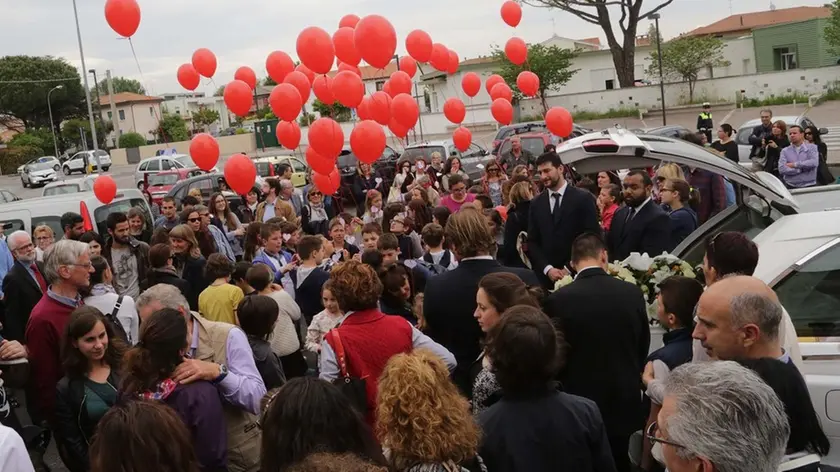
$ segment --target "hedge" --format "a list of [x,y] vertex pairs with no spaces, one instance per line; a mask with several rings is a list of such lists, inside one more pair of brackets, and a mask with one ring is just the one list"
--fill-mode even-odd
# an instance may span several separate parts
[[129,148],[134,148],[144,146],[146,145],[146,141],[145,137],[138,133],[134,132],[130,132],[122,135],[119,140],[119,147],[124,149]]
[[42,156],[43,152],[41,148],[34,146],[9,146],[4,149],[0,149],[0,171],[4,175],[13,175],[17,173],[17,168],[31,159]]

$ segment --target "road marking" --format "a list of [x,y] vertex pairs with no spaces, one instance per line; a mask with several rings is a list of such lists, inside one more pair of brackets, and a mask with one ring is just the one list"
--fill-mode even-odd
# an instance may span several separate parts
[[720,123],[728,123],[729,118],[737,111],[737,108],[732,108],[734,109],[730,110],[728,114],[724,116]]

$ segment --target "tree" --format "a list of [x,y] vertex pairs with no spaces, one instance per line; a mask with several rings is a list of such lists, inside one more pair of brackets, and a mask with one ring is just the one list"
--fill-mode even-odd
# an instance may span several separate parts
[[224,92],[225,86],[219,86],[214,93],[214,96],[219,97],[223,96],[224,94]]
[[[64,144],[68,147],[75,147],[78,149],[82,149],[82,134],[80,130],[84,130],[86,145],[88,149],[93,149],[93,144],[92,135],[90,131],[90,123],[88,118],[73,118],[62,123],[61,134]],[[113,130],[113,126],[112,122],[108,121],[104,129],[101,120],[95,120],[99,148],[104,148],[107,134]]]
[[159,139],[168,143],[183,141],[188,140],[189,134],[185,121],[179,114],[170,114],[166,113],[163,116],[155,133]]
[[496,72],[502,76],[514,92],[517,98],[521,98],[522,94],[516,85],[517,77],[522,71],[529,70],[538,76],[540,80],[539,95],[544,111],[548,111],[546,100],[546,92],[566,84],[577,71],[570,68],[577,53],[573,51],[555,46],[546,46],[542,44],[528,45],[528,61],[522,66],[515,65],[508,60],[504,51],[497,47],[492,54],[500,64],[500,69]]
[[38,57],[30,56],[8,56],[0,58],[0,124],[21,132],[29,127],[41,127],[50,128],[47,97],[50,90],[59,85],[64,88],[53,91],[50,95],[54,127],[69,117],[84,116],[86,110],[81,79],[76,68],[63,59],[49,56]]
[[262,81],[262,85],[267,86],[274,86],[279,85],[269,76],[267,77],[265,77]]
[[840,0],[835,0],[827,5],[830,9],[831,13],[824,30],[824,38],[829,46],[829,51],[833,54],[840,55]]
[[313,102],[313,110],[318,113],[322,117],[330,117],[339,122],[345,122],[350,121],[352,117],[350,109],[337,101],[330,105],[328,105],[318,99]]
[[208,126],[220,120],[220,116],[219,112],[214,109],[208,108],[202,105],[197,112],[192,112],[192,119],[194,124],[202,129],[206,126]]
[[134,132],[130,132],[122,135],[119,139],[119,147],[123,149],[140,147],[146,145],[147,142],[145,137],[138,133]]
[[52,155],[55,153],[52,134],[48,128],[29,128],[23,133],[17,134],[10,139],[8,144],[11,146],[26,146],[37,147],[42,151],[42,155]]
[[[558,9],[571,14],[585,21],[599,26],[604,31],[621,87],[633,87],[635,83],[635,44],[638,26],[640,21],[648,18],[670,4],[675,0],[657,0],[659,4],[646,12],[642,12],[642,4],[644,0],[524,0],[527,4]],[[618,38],[614,29],[614,24],[610,12],[620,11],[620,18],[618,24],[622,37]]]
[[[146,91],[138,80],[121,77],[112,77],[112,83],[114,94],[119,93],[126,92],[145,95]],[[108,95],[109,93],[107,85],[107,79],[104,79],[98,83],[98,90],[101,95]]]
[[[694,88],[700,71],[709,68],[729,66],[730,62],[724,59],[723,50],[726,45],[721,39],[710,36],[680,36],[662,44],[662,74],[665,79],[678,79],[689,83],[689,101],[693,101]],[[653,50],[649,58],[651,62],[646,71],[648,76],[659,78],[659,58],[657,50]]]

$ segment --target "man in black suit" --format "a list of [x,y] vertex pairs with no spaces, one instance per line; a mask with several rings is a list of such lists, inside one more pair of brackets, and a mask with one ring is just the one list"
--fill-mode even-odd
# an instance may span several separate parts
[[2,281],[3,292],[6,296],[6,323],[3,329],[3,338],[23,342],[25,338],[25,330],[31,311],[46,291],[47,286],[43,273],[43,265],[36,260],[35,248],[28,233],[24,231],[16,231],[7,237],[7,244],[15,260],[15,263]]
[[453,375],[453,379],[465,395],[470,396],[471,390],[470,368],[481,352],[482,332],[474,316],[479,281],[487,274],[504,271],[518,275],[528,285],[539,285],[538,281],[531,270],[504,267],[492,257],[491,252],[495,247],[495,239],[488,229],[484,216],[474,209],[467,208],[450,216],[445,231],[445,237],[459,264],[456,269],[429,278],[426,284],[423,309],[426,325],[425,333],[453,353],[458,363]]
[[598,234],[585,234],[575,240],[572,247],[572,265],[577,274],[574,282],[555,291],[546,302],[546,312],[557,324],[564,335],[568,348],[565,367],[559,375],[565,392],[593,400],[600,408],[618,472],[629,471],[628,442],[631,434],[643,427],[640,378],[649,349],[650,335],[645,303],[641,289],[611,276],[604,271],[608,263],[606,247]]
[[651,197],[653,183],[647,172],[639,170],[633,170],[623,179],[624,197],[626,205],[615,213],[610,230],[607,236],[607,244],[610,260],[625,260],[632,252],[645,253],[652,257],[658,256],[667,251],[670,243],[670,219],[668,215]]
[[564,176],[564,167],[560,158],[555,152],[542,154],[537,160],[537,168],[545,190],[531,202],[530,209],[528,236],[528,250],[533,269],[538,273],[544,284],[551,285],[569,273],[567,267],[569,262],[572,243],[580,234],[600,231],[596,201],[589,192],[569,185]]

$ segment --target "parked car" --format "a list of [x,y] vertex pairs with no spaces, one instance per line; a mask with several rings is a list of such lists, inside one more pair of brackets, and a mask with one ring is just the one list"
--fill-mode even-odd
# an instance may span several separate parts
[[444,141],[431,141],[407,146],[405,150],[400,156],[396,165],[407,160],[413,164],[418,157],[423,158],[427,163],[431,163],[431,154],[438,152],[443,157],[444,161],[450,157],[457,157],[461,159],[461,163],[464,170],[469,176],[473,180],[479,179],[483,171],[479,165],[483,166],[483,162],[489,155],[486,149],[476,143],[472,143],[467,151],[463,153],[459,151],[451,140]]
[[8,203],[22,200],[17,195],[10,191],[5,189],[0,189],[0,203]]
[[0,205],[0,220],[7,224],[12,224],[11,228],[6,230],[7,235],[16,230],[23,230],[30,234],[35,227],[44,224],[49,225],[58,236],[64,234],[60,222],[61,215],[67,212],[75,212],[81,214],[84,220],[86,230],[92,230],[107,236],[106,220],[109,214],[116,212],[125,213],[132,207],[138,207],[142,209],[148,226],[152,225],[152,216],[151,211],[143,195],[137,189],[119,189],[113,201],[106,205],[100,202],[92,191],[80,192],[71,198],[61,195],[33,198]]
[[20,175],[21,180],[21,184],[24,188],[31,187],[35,185],[44,185],[57,179],[57,168],[59,164],[58,160],[52,156],[45,156],[33,160],[24,165],[23,171]]
[[[191,189],[197,188],[201,190],[203,200],[206,201],[213,194],[221,191],[219,181],[224,179],[224,175],[220,173],[207,173],[202,175],[183,180],[174,185],[169,191],[166,196],[174,197],[179,207],[181,202]],[[236,210],[242,202],[241,198],[233,192],[223,192],[230,205],[232,210]],[[260,192],[263,179],[258,176],[253,188]]]
[[[496,156],[500,154],[499,148],[505,139],[514,135],[530,133],[547,132],[547,128],[544,121],[534,121],[530,122],[518,123],[500,127],[495,135],[493,143],[492,155]],[[564,139],[570,139],[590,132],[593,130],[574,124],[573,131],[570,136],[564,137]]]
[[291,180],[295,187],[301,187],[306,186],[309,169],[307,165],[303,160],[291,155],[279,155],[275,156],[260,157],[253,159],[255,165],[259,176],[264,178],[273,177],[279,175],[279,165],[286,164],[292,168],[292,176]]
[[149,177],[147,189],[151,195],[154,203],[160,204],[162,200],[178,182],[206,173],[197,167],[192,168],[179,168],[172,170],[160,172]]
[[[545,146],[551,144],[558,145],[561,141],[560,137],[555,136],[548,132],[534,132],[517,135],[521,140],[522,148],[528,151],[533,155],[537,157],[544,153]],[[510,136],[504,140],[498,149],[496,156],[500,157],[511,150],[511,140],[514,136]]]
[[103,171],[107,172],[112,164],[110,156],[106,151],[100,150],[95,151],[82,151],[75,154],[63,164],[62,169],[65,175],[69,175],[75,172],[86,173],[85,162],[92,167],[94,171],[98,171],[96,158],[98,158]]
[[[396,163],[401,155],[390,146],[386,146],[381,156],[373,164],[373,170],[377,172],[384,177],[387,173],[392,180],[394,171]],[[343,182],[357,173],[359,163],[358,159],[349,147],[343,149],[336,162],[339,171]]]
[[[143,185],[148,185],[148,181],[152,176],[165,171],[181,169],[197,169],[196,165],[189,155],[181,154],[163,154],[163,155],[147,158],[140,161],[137,166],[134,173],[134,180],[138,189]],[[210,172],[217,172],[218,170],[215,166]]]
[[670,125],[666,126],[653,127],[631,130],[635,133],[640,134],[646,134],[658,136],[663,136],[675,138],[679,138],[688,133],[692,133],[692,131],[680,125]]
[[62,181],[56,181],[45,186],[42,193],[42,196],[62,195],[72,194],[87,191],[92,191],[94,182],[99,175],[97,174],[92,174],[82,178],[74,179],[66,179]]
[[[753,129],[762,123],[760,119],[754,119],[746,122],[739,127],[735,139],[738,145],[739,153],[739,161],[743,163],[749,163],[752,146],[749,142],[749,138],[752,134]],[[772,118],[772,122],[780,121],[784,121],[788,127],[795,125],[801,126],[803,129],[809,126],[815,126],[814,122],[807,117],[802,115],[796,116],[780,116]],[[829,133],[828,128],[819,128],[819,132],[823,136]]]

